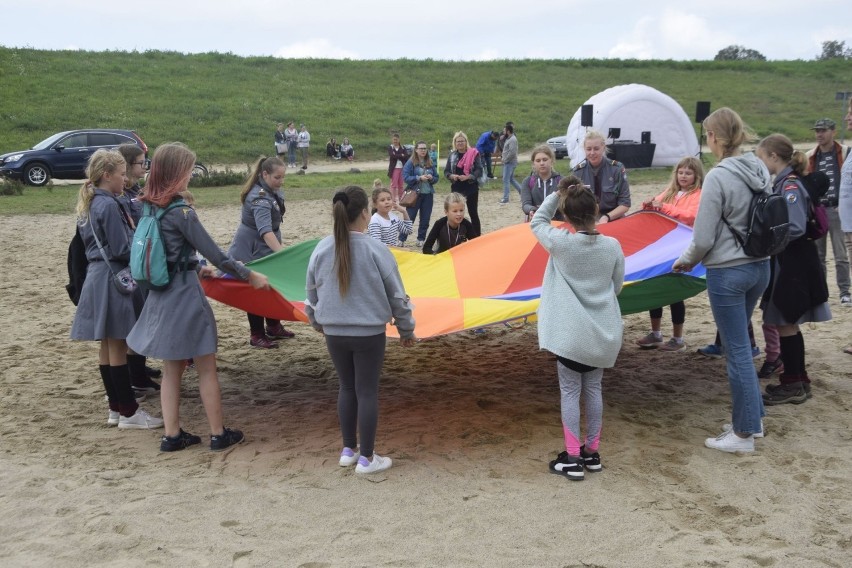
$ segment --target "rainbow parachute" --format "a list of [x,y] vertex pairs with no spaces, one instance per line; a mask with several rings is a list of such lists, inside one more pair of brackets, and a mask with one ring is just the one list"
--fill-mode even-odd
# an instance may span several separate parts
[[[398,262],[405,288],[413,302],[417,336],[421,339],[531,317],[536,313],[548,254],[537,242],[528,224],[519,224],[502,229],[465,243],[439,255],[427,255],[403,249],[391,249]],[[622,313],[630,314],[669,304],[696,295],[705,289],[704,268],[699,264],[690,274],[675,274],[670,271],[674,261],[690,244],[692,229],[670,218],[654,212],[638,212],[616,222],[598,226],[600,232],[620,241],[625,257],[625,285],[619,297]],[[208,296],[231,306],[256,314],[283,320],[304,321],[305,279],[308,262],[318,240],[311,240],[287,248],[250,264],[251,268],[268,276],[273,291],[256,291],[246,283],[228,277],[203,280],[203,285]],[[388,325],[388,335],[397,336],[395,327]],[[567,227],[566,223],[554,223],[555,226]]]

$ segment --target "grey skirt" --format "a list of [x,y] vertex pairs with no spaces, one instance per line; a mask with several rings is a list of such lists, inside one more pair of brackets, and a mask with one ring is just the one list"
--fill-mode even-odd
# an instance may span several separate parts
[[[125,339],[135,325],[137,312],[135,308],[141,306],[142,296],[138,291],[133,295],[125,295],[118,291],[112,281],[113,277],[108,265],[103,260],[88,263],[87,273],[71,329],[71,339],[80,340]],[[113,271],[119,271],[125,267],[117,263],[112,263]]]
[[168,289],[161,291],[153,290],[149,292],[140,316],[127,338],[128,346],[136,352],[149,357],[164,360],[181,360],[217,352],[217,328],[213,312],[207,300],[195,271],[177,273]]
[[[763,314],[763,323],[771,325],[800,325],[805,323],[830,321],[832,317],[829,305],[827,302],[814,306],[809,309],[795,322],[787,322],[781,312],[776,306],[771,299],[764,307]],[[774,290],[778,277],[779,270],[776,264],[776,269],[773,274],[774,278],[770,285]]]

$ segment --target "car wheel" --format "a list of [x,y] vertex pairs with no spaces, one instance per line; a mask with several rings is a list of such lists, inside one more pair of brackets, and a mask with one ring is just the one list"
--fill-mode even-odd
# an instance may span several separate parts
[[39,186],[43,186],[47,184],[50,179],[50,172],[45,164],[39,163],[34,163],[27,166],[24,171],[24,180],[28,185]]
[[199,177],[208,177],[208,170],[204,165],[200,163],[196,163],[192,171],[192,178]]

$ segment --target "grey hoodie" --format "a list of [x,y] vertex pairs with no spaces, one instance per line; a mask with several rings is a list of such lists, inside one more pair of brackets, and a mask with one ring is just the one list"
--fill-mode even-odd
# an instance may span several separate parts
[[771,193],[771,177],[764,163],[751,152],[738,156],[725,158],[707,174],[703,185],[692,241],[687,249],[680,257],[680,262],[689,266],[702,262],[706,268],[729,267],[762,260],[767,257],[749,257],[722,219],[723,215],[742,237],[746,231],[751,201],[754,194]]

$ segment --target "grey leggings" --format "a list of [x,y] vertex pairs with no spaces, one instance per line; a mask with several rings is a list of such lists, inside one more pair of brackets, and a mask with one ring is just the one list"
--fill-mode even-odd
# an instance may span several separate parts
[[344,446],[353,449],[357,448],[357,437],[360,432],[360,454],[368,458],[373,456],[378,417],[378,388],[381,371],[383,366],[386,343],[386,335],[382,334],[367,337],[355,336],[325,336],[327,347],[340,381],[338,397],[338,414]]
[[580,456],[580,396],[582,392],[585,409],[586,423],[585,445],[588,453],[597,452],[602,424],[602,384],[603,368],[597,368],[584,372],[579,372],[571,369],[560,362],[556,362],[561,396],[561,415],[567,453],[573,456]]

